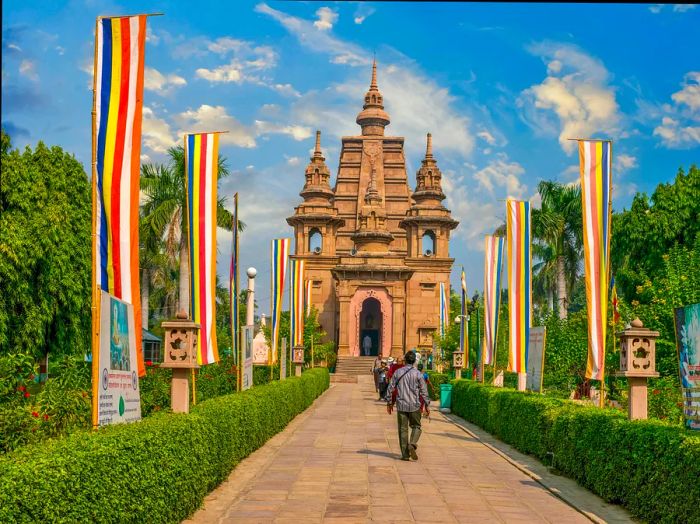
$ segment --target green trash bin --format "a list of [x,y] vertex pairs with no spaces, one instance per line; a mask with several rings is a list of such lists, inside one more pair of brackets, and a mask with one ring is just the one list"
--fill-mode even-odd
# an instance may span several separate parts
[[447,410],[451,409],[451,393],[453,388],[452,384],[446,383],[440,384],[440,410],[447,409]]

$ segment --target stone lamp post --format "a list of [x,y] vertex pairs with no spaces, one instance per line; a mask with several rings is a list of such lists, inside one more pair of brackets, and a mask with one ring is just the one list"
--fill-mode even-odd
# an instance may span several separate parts
[[171,407],[173,412],[180,413],[189,413],[189,375],[191,369],[199,368],[197,361],[197,352],[199,328],[199,324],[190,321],[184,311],[179,311],[176,316],[176,320],[163,322],[162,326],[165,332],[164,339],[164,359],[161,367],[172,369],[171,397]]
[[292,361],[295,365],[295,376],[301,376],[303,363],[304,363],[304,346],[303,345],[299,346],[294,346],[292,354]]
[[620,371],[615,375],[627,377],[629,386],[629,404],[628,413],[629,419],[647,419],[648,400],[647,381],[649,377],[658,377],[659,373],[655,372],[655,342],[660,333],[643,327],[642,321],[637,318],[631,322],[630,328],[616,334],[620,340]]
[[455,379],[461,379],[461,373],[464,366],[464,352],[460,351],[455,351],[452,356],[453,360],[452,364],[455,371]]

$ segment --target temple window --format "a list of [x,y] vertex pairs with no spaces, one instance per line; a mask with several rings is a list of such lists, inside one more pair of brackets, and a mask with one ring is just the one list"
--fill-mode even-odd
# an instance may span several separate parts
[[431,256],[435,254],[435,234],[431,231],[427,231],[423,234],[422,241],[422,252],[424,256]]
[[321,253],[322,249],[322,233],[316,228],[312,228],[309,233],[309,252],[316,253]]

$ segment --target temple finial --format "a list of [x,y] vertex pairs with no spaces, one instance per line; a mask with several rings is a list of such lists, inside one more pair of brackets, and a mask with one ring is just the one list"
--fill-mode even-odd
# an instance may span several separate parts
[[372,71],[372,75],[370,89],[378,89],[377,82],[377,75],[376,60],[376,56],[373,60]]
[[318,157],[322,156],[321,147],[321,131],[317,129],[316,134],[316,140],[315,144],[314,157]]
[[432,158],[432,137],[431,133],[427,133],[427,140],[426,153],[425,157],[428,158]]

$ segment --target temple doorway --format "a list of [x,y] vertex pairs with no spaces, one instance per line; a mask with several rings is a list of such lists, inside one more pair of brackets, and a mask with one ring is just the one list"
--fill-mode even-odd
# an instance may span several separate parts
[[360,318],[359,340],[360,356],[375,356],[379,355],[382,342],[381,338],[382,324],[382,314],[380,302],[375,298],[370,297],[364,300],[361,307]]

